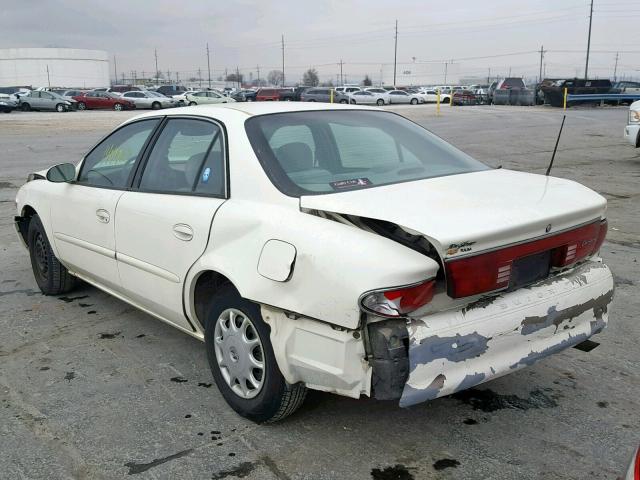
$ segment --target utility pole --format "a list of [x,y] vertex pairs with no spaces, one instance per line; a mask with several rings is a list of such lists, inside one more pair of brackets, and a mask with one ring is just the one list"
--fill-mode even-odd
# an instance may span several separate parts
[[156,84],[159,77],[158,63],[157,50],[158,49],[154,49],[155,60],[156,74]]
[[283,88],[285,84],[285,51],[284,40],[284,36],[282,33],[282,84]]
[[585,72],[584,76],[585,80],[588,78],[588,74],[589,56],[590,52],[591,32],[592,28],[593,6],[593,0],[591,0],[590,7],[589,27],[588,36],[587,51],[586,55]]
[[617,71],[619,56],[619,52],[616,52],[615,62],[614,73],[613,78],[614,76],[614,82],[618,81],[617,80]]
[[256,66],[257,72],[257,86],[260,86],[260,66],[258,65]]
[[170,71],[168,69],[167,71],[167,83],[170,83],[171,81]]
[[206,46],[207,56],[208,76],[208,87],[211,88],[211,77],[210,58],[210,54],[208,42],[207,42]]
[[178,84],[180,83],[179,78],[179,73],[180,72],[176,71],[176,83]]
[[491,70],[489,66],[488,70],[487,83],[489,86],[491,83],[490,79],[491,75]]
[[512,69],[513,68],[509,67],[509,72],[508,77],[511,78]]
[[117,73],[117,64],[116,57],[114,54],[114,75],[116,83],[117,83],[118,74]]
[[393,83],[394,89],[396,86],[397,63],[397,53],[398,31],[398,21],[396,18],[395,27],[395,37],[394,58],[394,68]]
[[236,68],[236,79],[238,86],[239,90],[241,87],[241,83],[239,71],[238,65]]
[[202,86],[202,78],[201,67],[200,69],[199,67],[198,72],[199,87],[201,90]]
[[448,62],[445,61],[444,79],[444,83],[446,87],[447,81],[447,76],[448,66]]
[[538,82],[539,84],[542,80],[543,61],[544,57],[544,48],[545,47],[541,46],[540,53],[540,58],[539,73]]
[[[51,85],[50,80],[49,69],[48,65],[47,63],[46,67],[48,83],[48,86],[50,89]],[[117,82],[117,77],[116,80]]]
[[341,85],[344,85],[343,68],[343,60],[341,59],[339,63],[340,67],[340,79]]

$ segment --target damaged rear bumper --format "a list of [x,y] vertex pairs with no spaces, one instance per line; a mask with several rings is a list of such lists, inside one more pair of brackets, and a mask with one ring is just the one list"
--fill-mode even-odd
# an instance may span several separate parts
[[608,267],[599,261],[589,261],[572,270],[552,277],[528,287],[480,300],[461,309],[437,313],[414,320],[407,326],[409,345],[408,353],[409,373],[400,398],[400,406],[409,406],[466,389],[532,364],[545,357],[582,342],[603,329],[608,321],[608,307],[613,297],[614,286],[612,275]]

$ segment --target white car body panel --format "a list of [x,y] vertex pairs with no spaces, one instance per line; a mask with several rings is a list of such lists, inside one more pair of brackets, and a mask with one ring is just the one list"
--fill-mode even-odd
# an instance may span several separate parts
[[[446,254],[451,244],[473,241],[473,253],[493,248],[508,243],[514,243],[562,230],[603,217],[606,209],[606,201],[602,196],[579,184],[568,180],[501,169],[495,169],[472,173],[448,176],[333,194],[301,197],[302,208],[322,210],[390,221],[423,234],[437,247],[442,256],[455,257],[466,253],[461,251],[451,254]],[[414,203],[424,206],[424,210],[402,208],[406,203],[406,198],[411,198]],[[384,202],[371,203],[379,194],[384,198]],[[428,211],[437,211],[439,215],[428,215]],[[551,230],[545,230],[550,223]]]
[[[278,366],[287,381],[356,398],[373,393],[372,366],[365,347],[366,322],[374,325],[384,319],[361,311],[359,297],[370,290],[414,284],[437,276],[440,262],[388,238],[339,220],[341,214],[387,220],[426,237],[444,260],[466,254],[448,250],[451,244],[472,240],[474,253],[560,231],[604,216],[607,202],[598,194],[572,181],[499,169],[301,198],[284,196],[268,178],[248,140],[243,122],[251,116],[284,111],[374,109],[360,106],[282,102],[259,102],[177,109],[143,114],[133,119],[178,115],[204,116],[225,125],[229,164],[230,198],[139,192],[33,180],[20,187],[16,199],[18,216],[33,208],[40,216],[55,253],[70,272],[195,337],[204,340],[203,320],[195,303],[195,285],[201,275],[214,271],[228,278],[243,297],[260,304],[265,322],[271,326],[271,341]],[[597,257],[527,287],[482,298],[450,299],[440,288],[432,305],[403,320],[409,333],[409,360],[411,369],[401,401],[404,406],[457,391],[505,373],[574,344],[604,328],[613,291],[611,272]],[[479,341],[483,349],[476,355],[454,360],[429,357],[424,344],[452,337]],[[445,356],[451,356],[458,343],[444,341]],[[409,199],[420,208],[406,208]],[[338,215],[331,220],[324,212]]]
[[[628,124],[624,130],[624,137],[627,142],[636,148],[640,147],[640,121],[636,122],[637,121],[632,122],[631,117]],[[633,112],[640,112],[640,101],[637,101],[631,104],[629,112],[630,112],[630,117]]]

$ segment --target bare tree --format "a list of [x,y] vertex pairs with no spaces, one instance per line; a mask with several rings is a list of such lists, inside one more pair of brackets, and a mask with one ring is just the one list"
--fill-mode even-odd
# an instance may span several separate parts
[[282,71],[276,70],[272,70],[268,73],[267,77],[268,81],[271,85],[279,85],[282,83],[283,75]]
[[364,79],[363,81],[363,85],[366,86],[372,86],[372,82],[371,78],[366,74]]
[[319,79],[317,70],[314,68],[310,68],[310,69],[306,71],[303,75],[303,84],[307,86],[311,86],[316,87],[319,83]]

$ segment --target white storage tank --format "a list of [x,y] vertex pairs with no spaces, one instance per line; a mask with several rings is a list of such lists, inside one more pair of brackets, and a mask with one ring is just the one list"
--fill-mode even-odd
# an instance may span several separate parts
[[91,88],[109,86],[109,59],[107,51],[66,48],[9,48],[0,50],[0,87],[17,86],[50,87],[71,88]]

